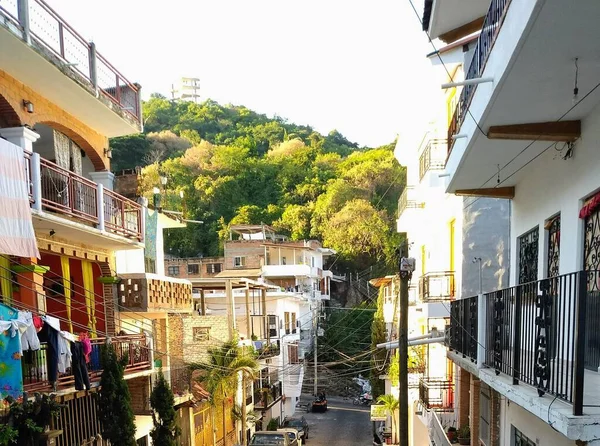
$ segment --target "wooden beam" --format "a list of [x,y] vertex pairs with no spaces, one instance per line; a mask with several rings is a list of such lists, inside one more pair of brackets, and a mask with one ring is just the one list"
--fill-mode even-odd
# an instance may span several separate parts
[[488,188],[478,189],[470,189],[456,190],[454,194],[458,196],[479,197],[484,197],[497,198],[510,199],[514,198],[515,194],[515,189],[514,185],[509,187]]
[[439,36],[439,39],[448,44],[449,44],[469,35],[482,29],[485,19],[485,15],[466,24],[454,29],[447,32]]
[[490,139],[513,140],[536,140],[545,141],[572,142],[578,139],[581,135],[581,121],[577,120],[575,121],[569,121],[534,123],[510,125],[498,126],[490,126],[487,137]]

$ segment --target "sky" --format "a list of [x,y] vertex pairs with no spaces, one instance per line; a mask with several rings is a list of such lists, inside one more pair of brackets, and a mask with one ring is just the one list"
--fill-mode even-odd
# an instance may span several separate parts
[[[183,76],[200,78],[201,100],[209,98],[224,104],[242,105],[269,116],[278,115],[298,124],[307,124],[325,134],[334,129],[361,145],[373,147],[392,142],[398,133],[411,132],[427,118],[429,97],[433,81],[431,65],[425,57],[432,49],[408,0],[169,0],[45,0],[83,37],[94,41],[99,52],[132,82],[141,83],[144,98],[157,91],[169,97],[172,83]],[[414,0],[417,11],[422,12],[422,0]]]

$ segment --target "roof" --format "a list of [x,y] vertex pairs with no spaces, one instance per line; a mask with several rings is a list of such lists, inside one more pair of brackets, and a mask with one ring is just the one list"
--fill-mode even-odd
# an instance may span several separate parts
[[433,0],[425,0],[424,3],[424,9],[422,19],[422,30],[427,32],[429,28],[433,4]]
[[263,270],[260,269],[237,269],[233,270],[225,270],[215,275],[215,278],[256,278],[260,276]]
[[392,280],[397,276],[393,275],[389,275],[384,277],[376,278],[370,280],[369,283],[373,286],[378,288],[384,285],[386,285],[392,282]]
[[265,231],[271,232],[275,233],[275,229],[269,225],[265,225],[257,224],[259,225],[241,224],[231,225],[230,228],[231,231],[237,233],[244,234],[259,233]]
[[211,290],[225,290],[228,281],[231,285],[232,289],[248,288],[251,289],[263,289],[267,290],[274,289],[279,290],[280,286],[271,285],[242,277],[230,278],[225,278],[213,277],[211,278],[193,278],[187,279],[191,282],[194,289]]

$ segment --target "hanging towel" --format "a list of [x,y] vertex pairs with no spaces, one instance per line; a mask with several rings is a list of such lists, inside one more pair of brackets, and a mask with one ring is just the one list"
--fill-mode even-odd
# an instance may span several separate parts
[[150,212],[146,207],[145,210],[145,251],[144,256],[149,259],[154,260],[156,259],[156,246],[157,240],[158,218],[158,212],[154,209],[151,215]]
[[24,155],[24,150],[20,147],[0,138],[0,253],[24,257],[40,257],[33,228],[29,197],[29,180],[26,174],[26,163]]
[[0,304],[0,320],[3,324],[3,328],[0,331],[0,399],[4,399],[7,395],[17,398],[22,394],[23,385],[21,361],[21,344],[18,327],[18,324],[12,322],[18,318],[18,312],[10,307]]
[[36,329],[33,322],[33,316],[31,312],[26,312],[18,311],[18,320],[22,322],[26,327],[24,331],[22,331],[21,338],[21,344],[22,350],[40,350],[40,343],[37,334]]
[[58,332],[58,346],[59,350],[58,361],[58,372],[65,373],[71,367],[72,357],[70,341],[64,336],[63,332]]

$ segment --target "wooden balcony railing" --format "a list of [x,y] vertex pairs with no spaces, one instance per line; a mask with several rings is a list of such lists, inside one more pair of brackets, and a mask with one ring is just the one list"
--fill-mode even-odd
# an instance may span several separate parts
[[428,141],[427,145],[420,155],[419,162],[419,172],[420,180],[422,180],[426,173],[431,170],[444,170],[447,153],[447,141],[442,139],[432,139]]
[[441,411],[448,410],[453,410],[454,406],[454,384],[452,380],[447,378],[435,378],[425,377],[420,379],[419,384],[419,398],[425,408]]
[[146,273],[138,274],[123,274],[119,276],[122,279],[118,285],[118,298],[121,305],[134,311],[172,311],[191,312],[193,308],[191,283],[184,280],[178,279]]
[[[527,283],[485,294],[483,298],[484,309],[478,310],[478,297],[451,301],[450,348],[473,361],[478,360],[496,371],[512,377],[513,384],[525,383],[536,388],[539,395],[549,394],[572,405],[574,415],[583,415],[583,387],[586,368],[597,372],[600,362],[600,345],[589,340],[596,338],[597,329],[594,324],[600,306],[599,271],[581,271]],[[486,328],[483,340],[478,335],[478,324]],[[484,358],[478,358],[478,352]]]
[[425,302],[444,301],[454,299],[455,295],[455,290],[454,271],[444,271],[440,272],[429,272],[423,275],[419,279],[419,295],[421,300]]
[[[47,344],[42,342],[40,351],[23,351],[22,366],[24,390],[29,392],[34,391],[47,391],[52,390],[52,385],[48,379],[48,363]],[[145,335],[114,336],[111,340],[118,358],[128,357],[125,373],[151,369],[150,357],[149,352],[150,347]],[[90,381],[99,381],[103,368],[101,357],[101,347],[106,342],[106,338],[96,338],[91,340],[92,346],[88,368]],[[57,388],[63,388],[74,386],[74,377],[69,369],[58,377]]]
[[32,42],[48,50],[56,57],[66,64],[66,69],[78,74],[80,78],[90,83],[92,87],[120,107],[122,111],[141,123],[140,102],[140,90],[139,86],[130,82],[100,54],[96,50],[95,45],[84,38],[77,32],[43,0],[0,0],[0,15],[10,28],[18,31],[17,35],[27,42]]
[[[477,78],[483,74],[486,64],[509,7],[511,0],[492,0],[476,45],[472,59],[465,77],[466,80]],[[453,148],[454,141],[451,137],[458,133],[467,114],[472,99],[476,91],[477,85],[464,85],[461,93],[448,129],[448,156]]]
[[34,208],[50,211],[70,217],[92,225],[101,230],[142,241],[143,237],[142,208],[139,204],[103,187],[92,181],[59,166],[41,157],[35,153],[26,153],[26,165],[30,180],[30,199]]

